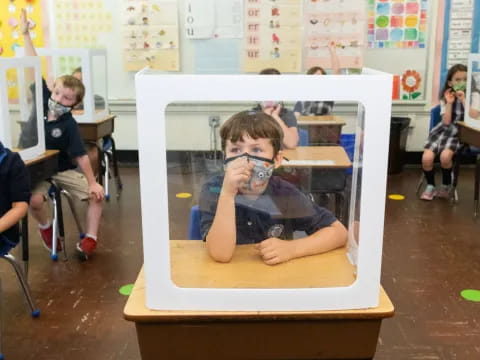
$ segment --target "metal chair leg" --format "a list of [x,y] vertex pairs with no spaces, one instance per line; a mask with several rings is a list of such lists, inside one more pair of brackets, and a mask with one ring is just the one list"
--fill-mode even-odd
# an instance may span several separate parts
[[107,152],[104,152],[104,162],[105,170],[103,175],[102,176],[104,177],[104,181],[105,197],[106,201],[109,201],[110,197],[109,188],[109,182],[110,172],[109,174],[110,169],[109,156]]
[[80,238],[83,238],[85,235],[76,209],[74,201],[70,193],[62,188],[61,192],[67,199],[68,202],[74,218],[76,225],[80,235]]
[[40,310],[36,308],[27,282],[20,266],[13,255],[7,254],[2,257],[6,260],[11,264],[14,269],[22,288],[29,307],[31,312],[32,317],[38,317],[40,314]]
[[122,183],[119,171],[118,164],[118,160],[116,150],[116,145],[114,140],[112,136],[110,138],[112,145],[111,151],[114,174],[117,190],[117,198],[119,198],[123,189],[123,183]]
[[416,190],[416,192],[417,198],[420,194],[420,190],[425,180],[425,173],[424,175],[423,171],[420,179],[417,185]]
[[475,167],[474,188],[474,214],[475,218],[478,214],[479,198],[480,176],[480,155],[477,155],[476,167]]
[[52,231],[52,243],[51,256],[52,260],[56,261],[58,260],[57,249],[58,234],[59,212],[59,208],[61,208],[60,196],[59,196],[57,186],[54,191],[51,195],[51,199],[53,207]]

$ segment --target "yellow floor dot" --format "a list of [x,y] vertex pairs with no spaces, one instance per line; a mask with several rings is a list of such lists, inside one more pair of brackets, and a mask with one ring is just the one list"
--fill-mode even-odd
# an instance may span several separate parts
[[398,194],[392,194],[388,195],[388,198],[392,200],[404,200],[405,198],[405,196]]
[[193,195],[190,193],[177,193],[176,196],[178,198],[189,198]]

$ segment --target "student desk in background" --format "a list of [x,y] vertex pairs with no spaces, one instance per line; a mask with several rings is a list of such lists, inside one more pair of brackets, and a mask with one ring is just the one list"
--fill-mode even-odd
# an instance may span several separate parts
[[[165,359],[174,360],[193,359],[373,359],[382,320],[393,316],[394,310],[392,303],[382,288],[379,295],[380,299],[378,308],[355,310],[286,312],[274,311],[219,312],[213,311],[156,311],[147,309],[145,305],[145,282],[143,270],[141,270],[124,310],[124,318],[135,323],[142,360]],[[251,288],[297,288],[347,286],[354,282],[354,268],[347,259],[345,247],[327,253],[296,259],[286,263],[273,266],[266,265],[255,252],[254,245],[237,246],[232,262],[225,264],[215,262],[208,256],[204,241],[180,240],[171,240],[171,265],[172,281],[179,287]]]
[[323,115],[321,116],[300,116],[297,123],[299,127],[308,130],[309,138],[309,145],[340,145],[340,138],[342,127],[346,124],[343,118],[339,116],[327,115]]
[[347,175],[346,170],[351,168],[352,164],[344,148],[340,146],[306,146],[304,147],[298,147],[294,149],[283,150],[283,154],[286,159],[282,161],[282,167],[311,169],[310,183],[308,189],[312,194],[321,193],[331,193],[335,194],[335,215],[340,220],[344,220],[346,209],[345,193],[347,181]]
[[[459,138],[461,143],[466,144],[480,148],[480,128],[474,128],[467,125],[463,122],[457,122],[458,127],[459,131]],[[477,159],[476,163],[474,183],[474,214],[476,217],[478,213],[479,197],[480,175],[480,156],[477,155]]]
[[[58,158],[59,150],[47,150],[45,153],[33,159],[25,161],[25,164],[30,175],[30,180],[32,189],[40,182],[44,181],[50,178],[58,172]],[[28,213],[22,220],[21,228],[22,246],[22,259],[24,263],[24,268],[25,274],[28,274],[29,247],[28,230]]]
[[[93,122],[81,122],[77,123],[79,128],[80,134],[83,140],[86,142],[93,144],[97,147],[99,153],[98,156],[98,171],[100,172],[102,168],[103,154],[103,148],[98,145],[98,141],[106,136],[110,137],[114,131],[114,122],[116,115],[110,114],[104,118]],[[115,151],[113,151],[114,165],[118,170]],[[98,176],[99,180],[99,184],[103,186],[103,176]],[[75,115],[75,110],[72,114]]]

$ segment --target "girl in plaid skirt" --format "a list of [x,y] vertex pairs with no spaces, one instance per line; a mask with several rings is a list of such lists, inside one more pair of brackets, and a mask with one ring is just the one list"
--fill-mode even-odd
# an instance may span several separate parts
[[[467,76],[467,66],[460,64],[456,64],[449,69],[445,83],[441,93],[442,97],[440,101],[441,108],[440,112],[441,116],[441,120],[431,131],[427,140],[422,158],[422,167],[427,181],[427,185],[421,196],[422,200],[431,200],[435,197],[446,198],[450,197],[451,184],[452,160],[454,155],[461,145],[459,141],[458,134],[457,121],[462,121],[464,116],[465,97]],[[434,164],[434,157],[439,154],[442,171],[442,186],[437,191],[435,187]]]

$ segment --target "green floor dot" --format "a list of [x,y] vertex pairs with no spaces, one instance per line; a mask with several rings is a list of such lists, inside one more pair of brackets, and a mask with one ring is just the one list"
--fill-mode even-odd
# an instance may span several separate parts
[[128,284],[123,286],[119,289],[119,293],[123,295],[128,296],[130,295],[134,286],[134,284]]
[[467,289],[462,291],[461,292],[461,296],[467,300],[475,302],[480,302],[480,290]]

